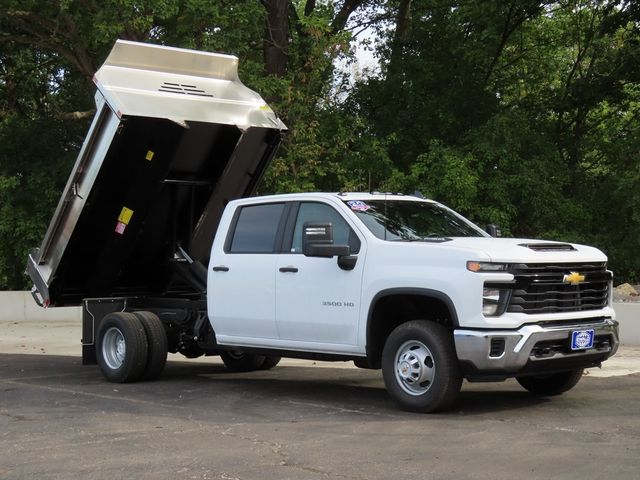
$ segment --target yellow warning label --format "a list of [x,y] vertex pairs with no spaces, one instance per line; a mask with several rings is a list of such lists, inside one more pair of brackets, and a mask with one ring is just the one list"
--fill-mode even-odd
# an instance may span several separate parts
[[154,152],[150,150],[148,150],[146,154],[145,158],[147,161],[151,161],[152,160],[154,156]]
[[123,207],[121,212],[118,218],[118,221],[126,225],[128,225],[131,219],[134,212],[134,211],[126,207]]

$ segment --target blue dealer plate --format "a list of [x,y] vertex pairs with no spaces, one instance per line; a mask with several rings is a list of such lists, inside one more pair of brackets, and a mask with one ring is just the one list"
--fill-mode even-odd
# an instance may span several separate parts
[[571,350],[583,350],[588,349],[593,347],[595,334],[593,328],[588,330],[583,330],[573,331],[571,335]]

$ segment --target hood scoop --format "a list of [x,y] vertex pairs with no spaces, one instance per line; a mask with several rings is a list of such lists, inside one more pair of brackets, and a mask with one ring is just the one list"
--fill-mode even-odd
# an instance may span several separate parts
[[563,243],[523,243],[517,245],[528,248],[534,251],[545,252],[573,251],[577,251],[572,245]]

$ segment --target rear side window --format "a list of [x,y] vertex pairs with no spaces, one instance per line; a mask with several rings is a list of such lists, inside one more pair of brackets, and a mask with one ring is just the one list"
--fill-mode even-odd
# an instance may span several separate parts
[[284,207],[283,203],[278,204],[273,204],[257,205],[242,207],[236,223],[229,250],[232,253],[271,253],[275,251],[275,245],[278,228]]

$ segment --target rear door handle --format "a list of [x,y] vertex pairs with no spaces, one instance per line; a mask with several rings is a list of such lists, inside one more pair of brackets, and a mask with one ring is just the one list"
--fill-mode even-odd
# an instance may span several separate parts
[[278,271],[288,273],[286,272],[293,273],[297,273],[299,268],[291,266],[286,266],[288,267],[282,267],[278,269],[280,270]]
[[221,265],[222,266],[214,266],[213,269],[214,272],[227,272],[229,271],[229,267]]

